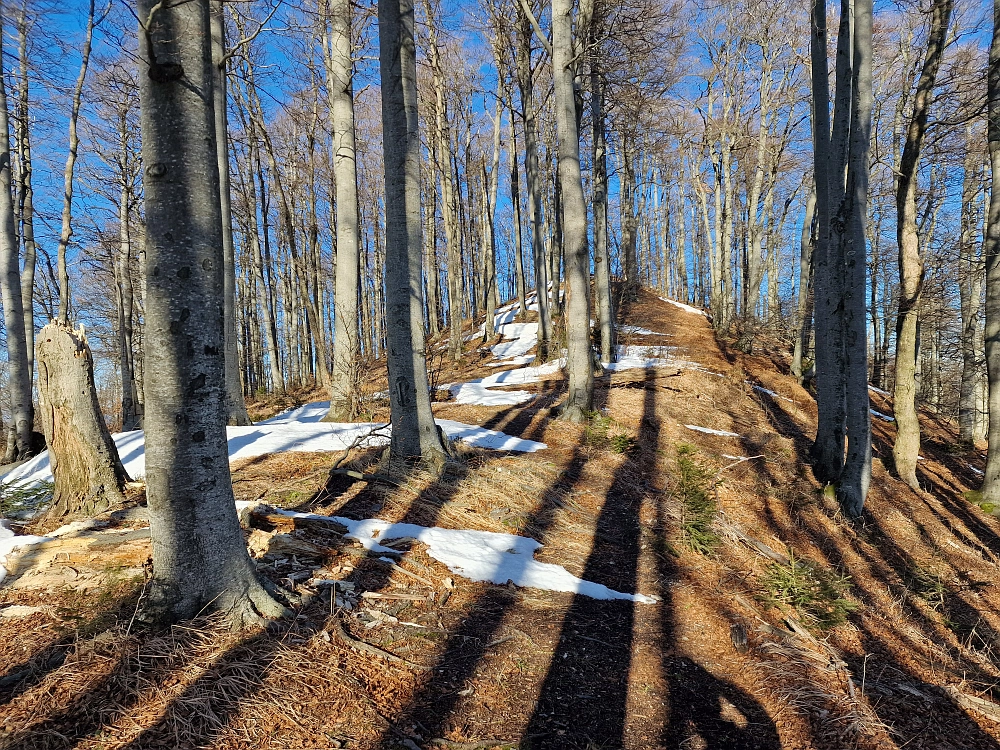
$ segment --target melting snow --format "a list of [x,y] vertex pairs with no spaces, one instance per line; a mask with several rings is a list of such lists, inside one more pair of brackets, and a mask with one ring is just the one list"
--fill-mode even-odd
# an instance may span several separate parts
[[[359,446],[379,446],[389,443],[389,427],[379,423],[326,423],[320,421],[329,409],[329,402],[317,402],[302,406],[251,426],[227,428],[230,460],[289,451],[328,452],[344,450],[360,438]],[[514,437],[478,426],[447,420],[436,420],[450,439],[461,439],[472,446],[489,449],[532,452],[546,448],[546,444]],[[123,465],[132,478],[144,477],[145,472],[144,431],[113,434]],[[27,486],[53,480],[47,450],[16,469],[5,478],[5,485]]]
[[714,435],[728,437],[740,437],[740,435],[736,433],[698,426],[695,425],[685,424],[685,427],[691,430]]
[[544,545],[531,538],[508,534],[471,530],[448,529],[403,523],[392,523],[378,519],[356,520],[279,510],[280,515],[333,522],[348,527],[347,537],[356,540],[367,549],[375,553],[401,555],[398,550],[383,546],[380,542],[408,536],[427,545],[427,554],[447,566],[451,572],[474,581],[489,582],[502,585],[510,582],[518,586],[552,591],[571,592],[597,599],[620,599],[649,604],[658,602],[655,597],[619,592],[597,583],[578,578],[561,566],[534,560],[534,553]]
[[668,336],[669,334],[654,331],[641,327],[629,325],[620,325],[619,328],[620,333],[637,335],[658,336]]
[[894,417],[884,414],[873,409],[870,409],[871,414],[881,420],[888,422],[893,422],[895,421]]
[[707,317],[706,313],[701,310],[680,302],[663,297],[659,297],[660,300],[667,303],[675,306],[687,312]]

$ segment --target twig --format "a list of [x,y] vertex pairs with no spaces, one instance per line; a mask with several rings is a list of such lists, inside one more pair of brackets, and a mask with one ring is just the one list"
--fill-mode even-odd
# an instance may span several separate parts
[[338,617],[334,617],[331,621],[334,632],[347,646],[353,650],[382,658],[391,663],[417,671],[429,671],[430,668],[413,663],[366,642],[349,635],[345,630]]

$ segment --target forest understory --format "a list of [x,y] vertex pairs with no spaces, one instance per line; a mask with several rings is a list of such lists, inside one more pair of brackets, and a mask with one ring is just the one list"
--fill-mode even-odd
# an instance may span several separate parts
[[[812,476],[807,456],[817,418],[814,398],[790,375],[783,349],[762,344],[753,357],[717,341],[708,318],[642,292],[624,313],[621,344],[675,350],[664,364],[607,374],[597,381],[597,410],[585,426],[557,421],[553,411],[566,391],[559,371],[515,388],[534,392],[529,402],[512,406],[460,405],[440,391],[434,415],[548,444],[532,454],[459,448],[441,477],[418,474],[389,481],[360,481],[345,472],[330,474],[331,453],[283,452],[235,461],[233,483],[250,549],[263,575],[296,595],[295,617],[250,634],[234,634],[217,618],[203,618],[159,632],[140,627],[134,616],[145,590],[150,545],[141,488],[133,488],[129,505],[97,519],[101,522],[12,556],[0,597],[0,746],[3,750],[205,748],[412,748],[447,750],[482,748],[602,748],[971,749],[1000,747],[1000,592],[995,571],[1000,551],[1000,520],[976,501],[985,452],[959,446],[955,425],[923,412],[919,493],[889,474],[894,434],[889,396],[872,390],[875,462],[864,517],[850,522]],[[439,562],[414,538],[380,541],[403,554],[390,558],[346,537],[344,527],[315,515],[517,534],[543,543],[535,558],[620,592],[656,597],[653,604],[468,580]],[[498,373],[473,340],[459,366],[438,364],[437,384]],[[375,474],[379,448],[353,450],[338,468]],[[298,404],[288,398],[251,409],[257,420]],[[385,373],[373,373],[365,391],[378,392]]]

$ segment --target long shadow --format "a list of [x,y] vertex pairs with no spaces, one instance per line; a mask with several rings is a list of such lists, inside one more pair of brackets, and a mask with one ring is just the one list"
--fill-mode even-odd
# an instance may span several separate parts
[[[531,740],[531,748],[587,748],[596,743],[609,747],[622,747],[625,740],[627,698],[632,660],[635,602],[627,600],[596,600],[577,593],[564,617],[561,632],[536,704],[525,733]],[[582,574],[584,579],[603,583],[613,589],[631,594],[636,593],[640,544],[639,512],[644,497],[643,476],[655,474],[660,425],[655,413],[655,387],[650,384],[653,373],[647,369],[643,416],[640,424],[638,461],[626,460],[615,473],[596,523],[593,545]]]
[[10,667],[0,680],[0,706],[8,704],[43,681],[47,675],[62,666],[78,641],[81,633],[85,635],[103,631],[116,622],[128,621],[134,611],[141,592],[141,587],[137,586],[119,601],[110,611],[99,614],[81,627],[75,628],[73,633],[55,637],[49,644],[20,663]]
[[[678,578],[673,551],[668,543],[666,534],[671,525],[665,504],[669,496],[657,492],[653,497],[656,513],[656,534],[652,545],[660,584],[658,612],[661,660],[661,670],[669,692],[669,717],[661,732],[660,744],[671,750],[694,747],[712,750],[780,750],[781,746],[775,725],[763,707],[749,695],[734,685],[716,677],[685,655],[677,641],[675,626],[676,611],[670,587]],[[648,464],[648,472],[655,471],[660,428],[655,409],[656,391],[651,386],[645,390],[642,444],[650,446],[644,464]]]
[[[420,690],[407,709],[393,721],[392,727],[383,734],[378,747],[387,750],[395,746],[398,736],[407,734],[406,727],[421,726],[425,740],[435,738],[444,733],[446,722],[459,700],[458,690],[472,676],[507,614],[517,601],[507,589],[491,588],[477,600],[458,630],[451,633],[443,652],[431,672],[433,676]],[[530,517],[527,525],[534,537],[543,542],[554,519],[559,498],[571,492],[581,475],[586,459],[582,446],[577,446],[569,463],[546,493],[541,504]]]

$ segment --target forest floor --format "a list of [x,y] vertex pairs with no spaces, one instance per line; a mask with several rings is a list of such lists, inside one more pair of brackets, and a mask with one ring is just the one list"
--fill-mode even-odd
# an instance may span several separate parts
[[[452,390],[433,406],[437,416],[548,444],[532,454],[464,448],[442,477],[412,475],[393,485],[329,474],[332,453],[287,452],[234,461],[233,478],[251,548],[263,574],[303,597],[295,619],[249,635],[231,633],[212,617],[160,631],[141,630],[134,621],[150,546],[139,492],[133,506],[10,557],[8,581],[0,591],[0,749],[391,748],[442,750],[485,748],[675,749],[1000,749],[1000,593],[995,567],[1000,555],[1000,520],[975,503],[984,453],[959,447],[953,426],[925,413],[919,493],[891,477],[880,459],[891,459],[892,423],[876,415],[873,482],[864,518],[849,522],[813,478],[806,457],[816,415],[814,400],[796,383],[780,353],[742,354],[717,342],[707,318],[643,291],[626,312],[626,344],[673,355],[659,364],[613,373],[597,380],[598,415],[585,427],[553,418],[566,386],[559,371],[510,388],[532,392],[525,403],[494,406],[459,403]],[[657,597],[652,603],[470,580],[438,561],[441,554],[413,536],[382,542],[403,554],[391,556],[370,549],[318,515],[517,534],[545,544],[534,557],[619,592]],[[459,367],[433,362],[437,384],[497,374],[475,340]],[[374,468],[377,448],[355,449],[341,466],[361,471]],[[259,417],[299,404],[292,395],[282,404],[259,404]],[[892,414],[886,395],[872,391],[872,409]]]

